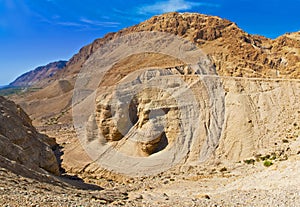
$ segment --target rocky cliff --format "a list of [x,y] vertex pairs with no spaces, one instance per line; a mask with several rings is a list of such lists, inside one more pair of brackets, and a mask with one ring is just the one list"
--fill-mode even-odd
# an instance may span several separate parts
[[[111,171],[131,175],[147,175],[158,172],[171,167],[194,164],[199,166],[224,161],[236,162],[261,155],[273,154],[278,159],[298,154],[299,148],[299,131],[300,106],[297,100],[300,98],[300,83],[298,79],[265,78],[220,76],[213,70],[215,66],[211,62],[211,72],[207,66],[203,72],[201,63],[197,66],[183,65],[178,61],[164,55],[147,54],[148,59],[155,58],[148,62],[143,59],[143,63],[138,64],[141,59],[140,53],[128,57],[122,46],[115,46],[114,53],[123,60],[102,72],[100,66],[103,61],[101,50],[95,52],[84,65],[80,75],[79,82],[76,86],[75,94],[82,94],[75,101],[73,112],[73,122],[79,131],[79,138],[84,148],[95,161],[85,168],[86,172],[100,173],[103,167]],[[128,51],[137,51],[151,41],[151,34],[144,39],[140,39],[135,42],[133,38],[128,38]],[[175,54],[177,44],[171,45],[167,40],[161,42],[156,48],[158,54],[161,48],[170,47],[170,54]],[[178,64],[177,66],[165,67],[166,62]],[[207,56],[197,52],[197,57],[206,59]],[[101,78],[100,85],[93,85]],[[83,96],[90,90],[90,95]],[[97,74],[106,73],[103,77]],[[176,38],[172,37],[172,41],[176,42]],[[188,59],[193,54],[189,52]],[[73,156],[74,150],[68,156]],[[92,93],[94,88],[97,93]],[[82,132],[84,126],[86,131]]]
[[23,111],[21,107],[15,104],[11,101],[9,101],[2,97],[0,97],[0,161],[0,167],[7,168],[13,172],[23,175],[25,174],[38,172],[43,173],[47,171],[56,175],[59,175],[59,165],[52,149],[56,144],[55,140],[37,132],[33,126],[30,119],[27,114]]

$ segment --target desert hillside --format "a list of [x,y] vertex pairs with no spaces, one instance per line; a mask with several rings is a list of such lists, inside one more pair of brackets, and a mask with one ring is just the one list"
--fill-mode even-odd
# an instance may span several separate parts
[[155,16],[148,20],[137,25],[127,28],[115,33],[109,33],[103,38],[95,40],[92,44],[86,46],[81,49],[78,54],[74,55],[67,64],[67,68],[57,74],[57,78],[66,78],[78,73],[84,63],[93,53],[107,42],[114,38],[134,32],[149,31],[167,32],[187,39],[198,45],[204,52],[212,57],[217,69],[219,75],[235,76],[242,77],[298,77],[300,72],[296,70],[299,62],[299,55],[300,42],[298,33],[284,35],[274,40],[269,39],[262,36],[252,35],[248,34],[240,29],[234,22],[214,16],[210,16],[194,13],[168,13],[160,16]]
[[[59,147],[54,139],[40,133],[32,126],[31,121],[27,114],[19,106],[12,102],[0,96],[0,177],[0,206],[32,206],[36,205],[43,206],[63,206],[72,204],[75,205],[87,205],[87,203],[97,205],[99,200],[104,204],[121,201],[127,198],[126,191],[107,189],[105,190],[101,187],[85,183],[77,177],[65,174],[60,167],[60,158]],[[68,194],[72,192],[67,199],[64,195]],[[90,201],[95,198],[96,200]]]
[[21,174],[31,170],[41,172],[45,170],[57,175],[59,174],[59,166],[52,148],[55,148],[56,144],[55,140],[48,137],[37,132],[33,126],[30,119],[20,106],[16,105],[12,102],[0,97],[0,103],[1,111],[0,122],[1,150],[0,154],[1,160],[1,167],[8,167],[19,172]]
[[54,74],[40,90],[10,97],[28,113],[39,131],[55,138],[62,151],[60,167],[69,175],[78,176],[87,182],[98,185],[106,189],[115,189],[121,192],[122,198],[107,202],[112,205],[143,206],[229,206],[233,204],[237,206],[289,206],[298,203],[300,147],[300,43],[299,32],[286,34],[273,40],[260,36],[247,34],[234,23],[218,17],[192,13],[168,13],[151,18],[137,25],[109,34],[84,47],[68,61],[65,67]]
[[[49,122],[50,119],[54,120],[60,118],[62,123],[66,119],[70,120],[68,117],[64,118],[59,114],[70,110],[70,96],[66,93],[69,98],[62,97],[57,98],[62,94],[59,91],[57,96],[53,97],[51,88],[60,86],[58,80],[66,80],[74,87],[77,75],[88,58],[102,46],[111,40],[127,34],[144,31],[154,31],[170,33],[189,40],[197,45],[209,58],[216,68],[217,74],[221,76],[244,77],[269,78],[299,78],[300,41],[298,33],[287,34],[272,40],[261,36],[251,35],[243,31],[234,23],[227,20],[216,17],[193,13],[168,13],[163,15],[154,17],[137,25],[122,30],[116,33],[109,33],[103,38],[95,40],[93,43],[84,47],[75,55],[69,60],[64,69],[59,71],[52,77],[47,79],[49,90],[45,89],[41,96],[37,94],[30,95],[26,94],[26,97],[13,99],[23,107],[36,122]],[[49,111],[41,115],[44,105],[40,101],[49,95],[47,103]],[[172,63],[165,61],[164,66],[172,65]],[[56,103],[58,98],[60,103]]]

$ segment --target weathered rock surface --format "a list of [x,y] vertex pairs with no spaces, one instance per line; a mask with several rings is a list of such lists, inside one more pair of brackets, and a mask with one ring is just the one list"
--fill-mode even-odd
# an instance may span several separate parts
[[[148,76],[141,72],[136,74],[136,79],[129,78],[129,82],[125,79],[121,80],[116,87],[106,87],[97,98],[96,103],[95,114],[89,118],[86,131],[87,139],[82,144],[90,143],[92,146],[104,144],[103,154],[99,148],[87,147],[97,152],[98,168],[94,163],[90,170],[95,173],[99,167],[99,174],[103,167],[116,173],[121,172],[128,175],[147,174],[156,171],[155,166],[159,166],[159,170],[167,169],[177,164],[182,165],[205,165],[211,162],[227,160],[231,162],[242,161],[260,154],[274,154],[278,155],[284,153],[290,155],[289,148],[284,142],[298,145],[292,154],[296,154],[300,149],[300,145],[296,143],[300,135],[299,121],[300,117],[300,106],[298,101],[300,97],[300,81],[295,79],[291,80],[254,78],[247,79],[243,78],[225,77],[220,78],[221,86],[224,90],[224,94],[214,92],[207,83],[211,82],[216,87],[215,77],[205,76],[206,82],[195,75],[176,75],[170,71],[177,71],[173,69],[167,69],[169,74],[162,69],[148,71]],[[147,87],[143,89],[143,77],[150,78],[149,74],[157,74],[151,77],[156,81],[154,85],[147,83]],[[175,80],[183,79],[187,86],[186,88]],[[179,164],[173,154],[185,160]],[[87,108],[90,104],[84,105],[78,107]],[[135,87],[137,80],[142,82]],[[222,99],[219,103],[212,100]],[[187,139],[190,144],[186,145]],[[168,85],[165,84],[168,79]]]
[[[242,161],[258,154],[279,153],[285,148],[282,140],[288,138],[292,144],[299,135],[299,112],[300,106],[298,102],[300,83],[298,79],[241,77],[221,76],[217,74],[216,65],[209,63],[209,57],[196,52],[199,61],[198,65],[181,65],[177,60],[176,67],[165,67],[165,61],[158,63],[156,59],[164,59],[173,62],[171,56],[176,61],[176,48],[185,48],[189,58],[193,59],[191,55],[194,47],[189,47],[171,35],[172,43],[166,38],[160,42],[155,39],[159,34],[152,35],[148,34],[139,36],[129,35],[125,39],[119,38],[106,48],[113,47],[113,52],[108,54],[112,61],[112,66],[103,60],[109,60],[101,48],[92,55],[83,67],[76,86],[75,94],[78,94],[78,103],[75,98],[73,114],[75,126],[80,130],[85,127],[86,133],[79,133],[79,137],[86,150],[98,165],[99,173],[103,167],[116,173],[123,173],[131,176],[154,173],[168,169],[176,165],[180,166],[193,164],[204,165],[216,160]],[[157,56],[150,53],[146,54],[141,58],[141,50],[151,51],[151,48],[142,48],[150,42],[155,45]],[[90,170],[94,172],[97,167],[94,162],[84,170]],[[153,60],[139,67],[138,62],[148,58]],[[134,51],[137,55],[128,56],[128,51]],[[165,54],[158,58],[160,52],[164,50]],[[116,61],[113,57],[120,58],[120,62]],[[169,52],[163,49],[169,46]],[[124,40],[124,45],[118,44]],[[111,77],[114,82],[109,81]]]
[[28,174],[28,170],[33,171],[42,172],[47,171],[56,175],[59,175],[59,165],[52,149],[56,144],[55,140],[37,132],[33,126],[29,117],[21,108],[21,107],[15,104],[11,101],[9,101],[2,97],[0,97],[0,160],[1,158],[0,166],[8,169],[19,174]]
[[288,147],[283,143],[285,139],[291,143],[295,142],[300,136],[300,105],[298,100],[300,99],[300,80],[285,80],[275,79],[271,80],[261,79],[224,78],[222,82],[227,93],[225,99],[225,120],[220,144],[217,150],[219,158],[225,158],[234,161],[241,160],[259,154],[278,153],[281,151],[285,151]]

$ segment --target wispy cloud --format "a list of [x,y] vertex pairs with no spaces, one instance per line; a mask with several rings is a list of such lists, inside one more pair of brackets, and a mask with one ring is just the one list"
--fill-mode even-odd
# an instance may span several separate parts
[[75,22],[56,22],[53,24],[55,24],[68,27],[79,27],[84,28],[85,26],[85,28],[87,27],[83,24],[82,24]]
[[59,16],[54,16],[51,18],[46,18],[42,16],[37,14],[41,22],[44,22],[53,25],[57,25],[65,27],[75,28],[78,30],[86,30],[84,31],[91,30],[100,30],[104,28],[105,27],[110,27],[110,28],[114,27],[118,27],[120,24],[119,22],[109,21],[99,21],[91,20],[87,18],[81,18],[77,20],[70,21],[66,21],[62,18]]
[[118,27],[120,23],[116,22],[97,21],[93,21],[85,18],[81,18],[77,21],[61,21],[57,22],[57,21],[51,23],[53,24],[60,25],[66,27],[70,27],[77,28],[77,30],[84,31],[100,30],[104,28],[105,27]]
[[98,21],[92,20],[85,18],[80,18],[80,22],[81,22],[88,25],[93,26],[109,27],[116,27],[120,25],[120,23],[119,22],[107,21]]
[[170,12],[179,11],[183,11],[190,10],[197,7],[203,7],[201,6],[208,7],[217,7],[220,5],[216,4],[201,2],[195,2],[183,0],[168,0],[166,1],[157,1],[156,3],[149,5],[145,5],[141,7],[138,8],[138,13],[141,14],[154,14]]

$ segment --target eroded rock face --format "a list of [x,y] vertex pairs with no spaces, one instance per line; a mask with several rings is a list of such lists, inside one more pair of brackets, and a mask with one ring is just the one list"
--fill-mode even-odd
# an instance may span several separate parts
[[[284,139],[291,143],[297,143],[300,137],[300,106],[299,102],[300,96],[300,80],[277,80],[232,78],[224,77],[222,82],[227,93],[225,104],[226,111],[225,118],[225,123],[220,144],[217,150],[217,154],[220,159],[226,159],[234,161],[238,161],[247,158],[260,154],[277,153],[282,151],[291,150],[283,142]],[[298,145],[298,151],[300,148]]]
[[[193,157],[204,160],[211,156],[218,145],[223,123],[225,93],[218,78],[208,79],[202,79],[196,74],[201,72],[199,66],[197,71],[188,64],[169,68],[150,68],[132,71],[128,73],[115,85],[109,85],[99,86],[96,97],[95,112],[89,117],[85,135],[81,137],[83,145],[87,144],[87,151],[96,162],[110,170],[131,175],[148,175],[168,169]],[[91,107],[90,103],[83,102],[78,105],[78,109]],[[88,116],[79,111],[74,110],[75,117]],[[213,94],[220,97],[216,99],[209,97]]]
[[[137,94],[129,94],[126,98],[126,96],[119,97],[121,102],[118,106],[114,105],[112,107],[111,96],[99,97],[98,98],[96,120],[98,126],[105,139],[123,152],[135,156],[149,156],[162,150],[172,144],[178,135],[180,115],[176,101],[172,96],[163,90],[155,89],[144,89]],[[132,95],[135,97],[129,97]]]
[[[51,148],[56,145],[55,140],[51,139],[45,135],[39,134],[33,126],[32,127],[31,121],[27,114],[17,105],[10,101],[0,96],[0,156],[7,161],[11,162],[15,162],[19,164],[25,168],[28,168],[37,171],[42,172],[41,168],[42,169],[57,175],[59,174],[59,166],[54,153]],[[0,165],[5,168],[6,166],[4,162],[1,162]],[[22,169],[13,169],[17,171],[22,172]]]
[[[171,166],[179,166],[194,164],[203,165],[218,161],[240,161],[259,154],[280,153],[288,148],[283,144],[282,139],[288,139],[290,143],[294,143],[299,137],[299,130],[300,106],[298,102],[300,95],[300,81],[295,79],[276,79],[229,77],[214,75],[199,75],[187,65],[168,68],[152,68],[131,70],[123,74],[123,78],[119,78],[116,84],[108,84],[108,80],[101,83],[96,94],[95,113],[90,117],[86,128],[87,136],[87,142],[94,146],[100,143],[107,148],[99,153],[95,163],[84,170],[91,170],[95,173],[103,167],[110,171],[130,175],[146,175],[156,171],[151,171],[156,168],[161,169],[167,169]],[[171,159],[167,159],[160,163],[161,157],[172,157],[172,153],[179,155],[183,154],[180,162]],[[112,77],[116,76],[118,71],[113,67],[107,74]],[[136,170],[136,166],[143,162],[147,163]],[[126,69],[126,63],[121,67]],[[115,162],[118,167],[114,169]]]

